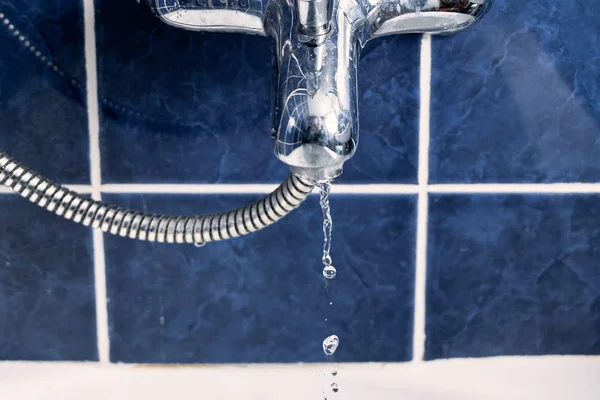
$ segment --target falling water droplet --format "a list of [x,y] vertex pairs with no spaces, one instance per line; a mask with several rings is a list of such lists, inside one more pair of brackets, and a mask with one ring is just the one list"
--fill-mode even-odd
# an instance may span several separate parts
[[323,276],[327,279],[334,279],[336,275],[337,272],[335,268],[331,265],[328,265],[324,267],[323,272]]
[[332,391],[335,393],[337,393],[339,391],[339,387],[337,383],[332,383],[331,386]]
[[207,244],[204,242],[197,242],[193,244],[195,245],[194,246],[198,248],[204,247]]
[[337,369],[336,371],[335,369],[331,371],[331,375],[334,376],[338,375],[337,374]]
[[339,344],[339,339],[336,335],[332,335],[328,337],[323,341],[323,350],[326,355],[333,355],[337,349],[337,348]]
[[334,303],[330,301],[329,304],[330,305],[332,305]]

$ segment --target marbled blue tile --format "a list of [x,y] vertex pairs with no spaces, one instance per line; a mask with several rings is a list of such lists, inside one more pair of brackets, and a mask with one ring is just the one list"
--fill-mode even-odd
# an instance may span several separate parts
[[168,26],[155,18],[144,4],[114,0],[96,0],[99,88],[102,109],[101,124],[101,137],[103,164],[103,181],[108,182],[221,182],[274,181],[285,179],[289,171],[274,158],[270,129],[271,55],[268,38],[246,35],[190,32]]
[[432,53],[433,60],[431,116],[431,181],[436,183],[453,182],[521,182],[600,181],[600,94],[598,90],[600,77],[600,10],[596,0],[569,2],[555,0],[543,1],[496,0],[485,18],[473,28],[452,37],[434,38]]
[[[110,236],[105,238],[111,348],[111,360],[115,362],[182,363],[318,362],[323,361],[322,340],[333,332],[341,338],[334,361],[403,361],[411,359],[415,244],[415,198],[399,196],[334,196],[332,200],[334,227],[332,254],[338,273],[329,299],[324,290],[320,259],[322,248],[321,216],[317,196],[312,196],[304,206],[273,226],[249,236],[225,242],[209,244],[202,248],[186,245],[151,244]],[[235,208],[255,198],[251,196],[111,195],[106,199],[121,205],[160,212],[193,214]]]
[[418,159],[420,36],[414,34],[373,40],[367,44],[360,62],[358,79],[360,139],[357,151],[353,158],[344,165],[344,173],[339,179],[339,183],[416,183]]
[[600,354],[600,196],[565,195],[479,195],[473,196],[435,195],[430,202],[427,284],[426,359],[507,355],[590,354]]
[[[272,73],[270,39],[251,35],[190,32],[168,26],[154,17],[144,5],[132,1],[96,0],[99,87],[101,107],[101,137],[104,181],[113,183],[144,182],[178,183],[197,182],[276,182],[285,178],[290,170],[274,156],[271,135]],[[348,166],[344,181],[414,181],[415,177],[418,89],[418,37],[381,41],[371,46],[365,62],[361,63],[361,104],[363,133],[358,155]]]
[[94,283],[91,233],[88,228],[78,226],[46,211],[15,195],[0,195],[0,279],[0,360],[97,360]]
[[89,183],[87,114],[85,106],[85,70],[82,2],[65,0],[46,1],[40,0],[17,2],[0,0],[0,50],[0,130],[0,148],[56,181],[71,183]]

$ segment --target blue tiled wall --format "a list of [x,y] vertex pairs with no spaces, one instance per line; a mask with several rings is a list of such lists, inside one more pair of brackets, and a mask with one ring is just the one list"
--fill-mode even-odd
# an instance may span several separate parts
[[[404,361],[411,360],[415,287],[417,195],[349,194],[332,197],[334,224],[333,257],[338,270],[329,312],[320,274],[321,218],[316,197],[275,226],[247,237],[203,247],[142,243],[105,235],[105,251],[111,362],[274,362],[323,361],[320,342],[332,330],[342,338],[336,361]],[[481,23],[461,34],[432,39],[430,184],[518,183],[600,183],[600,8],[595,0],[577,2],[498,0]],[[507,355],[600,354],[600,193],[538,194],[533,184],[529,194],[429,194],[426,290],[426,359]],[[134,0],[96,0],[96,32],[100,118],[100,149],[103,183],[275,183],[287,177],[288,169],[273,156],[270,136],[271,72],[268,39],[250,36],[185,32],[165,26]],[[0,148],[57,181],[70,184],[90,185],[88,125],[86,108],[83,6],[79,0],[0,1]],[[0,194],[0,360],[97,360],[92,232],[42,211],[11,194]],[[418,164],[420,36],[413,35],[372,41],[363,52],[359,80],[361,144],[338,183],[416,184]],[[104,194],[103,199],[123,206],[169,213],[202,213],[239,206],[257,197],[250,195]]]
[[[334,254],[340,273],[328,297],[324,289],[319,253],[322,242],[322,217],[316,197],[288,218],[287,224],[281,223],[240,240],[211,244],[204,247],[150,244],[114,237],[107,238],[106,244],[111,346],[111,360],[129,362],[266,362],[323,361],[322,340],[332,331],[345,341],[336,354],[336,361],[390,361],[407,360],[411,358],[415,245],[415,198],[405,196],[380,196],[375,199],[353,196],[335,196],[333,215],[335,226]],[[172,213],[214,212],[241,206],[255,200],[257,196],[239,195],[222,196],[110,195],[107,200],[136,208],[160,209]],[[365,248],[365,234],[373,235],[379,239]],[[364,220],[371,221],[367,230]]]

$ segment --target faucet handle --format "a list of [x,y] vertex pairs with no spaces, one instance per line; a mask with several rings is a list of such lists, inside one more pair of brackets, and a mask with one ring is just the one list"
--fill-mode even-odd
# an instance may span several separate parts
[[482,17],[494,0],[365,0],[364,7],[368,10],[367,19],[371,38],[395,34],[414,33],[449,34],[465,29]]
[[264,27],[264,18],[269,0],[146,0],[147,4],[160,19],[170,25],[188,30],[226,32],[237,32],[262,35],[266,35]]

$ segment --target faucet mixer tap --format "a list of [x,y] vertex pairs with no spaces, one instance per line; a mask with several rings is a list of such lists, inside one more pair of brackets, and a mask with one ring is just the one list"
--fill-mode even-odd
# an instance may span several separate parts
[[276,57],[275,78],[274,125],[272,131],[275,155],[291,167],[295,175],[312,181],[329,180],[340,174],[344,163],[354,154],[358,144],[357,67],[360,50],[371,39],[387,35],[411,33],[447,34],[465,29],[482,16],[493,0],[147,0],[150,6],[163,21],[177,27],[195,30],[249,33],[272,37]]

